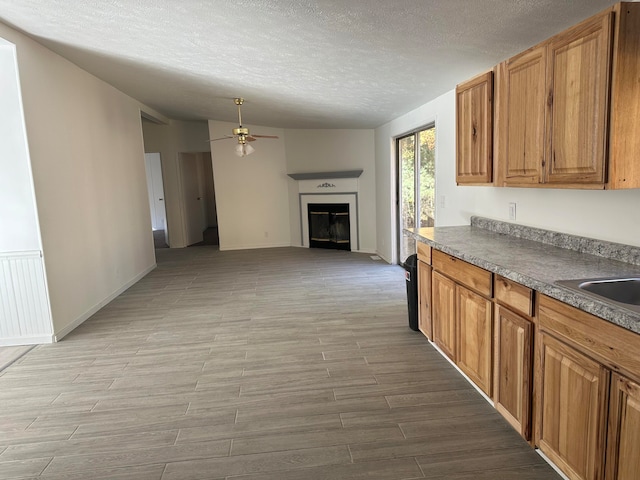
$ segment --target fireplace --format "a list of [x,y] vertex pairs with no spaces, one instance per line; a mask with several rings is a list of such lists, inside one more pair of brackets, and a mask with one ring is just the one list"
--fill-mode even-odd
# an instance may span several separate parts
[[309,247],[314,248],[321,248],[345,250],[351,251],[350,238],[350,228],[349,207],[349,203],[311,203],[307,205],[308,214],[309,236]]
[[[300,229],[300,242],[302,247],[319,247],[348,250],[356,252],[360,250],[359,230],[358,177],[362,174],[362,170],[308,173],[293,173],[287,175],[297,182],[299,201]],[[324,229],[328,231],[331,226],[331,234],[319,236],[310,234],[311,223],[315,221],[325,224]],[[330,218],[321,220],[319,215],[315,220],[311,218],[309,205],[315,209],[317,205],[327,207],[313,211],[328,212]],[[319,244],[309,239],[313,238],[325,238]],[[333,209],[335,205],[342,205],[338,211]]]

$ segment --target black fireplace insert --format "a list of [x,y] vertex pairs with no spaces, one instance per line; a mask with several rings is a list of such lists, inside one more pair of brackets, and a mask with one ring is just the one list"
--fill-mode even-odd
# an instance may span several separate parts
[[350,251],[350,229],[349,204],[308,204],[309,244],[310,248],[320,248],[337,249]]

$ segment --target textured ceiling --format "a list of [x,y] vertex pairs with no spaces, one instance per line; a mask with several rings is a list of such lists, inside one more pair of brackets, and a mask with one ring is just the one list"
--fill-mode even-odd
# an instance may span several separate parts
[[375,128],[454,88],[455,84],[613,4],[607,0],[0,0],[0,20],[30,35],[43,44],[126,93],[171,118],[188,120],[205,119],[237,121],[232,97],[241,96],[247,98],[242,119],[248,124],[293,128]]

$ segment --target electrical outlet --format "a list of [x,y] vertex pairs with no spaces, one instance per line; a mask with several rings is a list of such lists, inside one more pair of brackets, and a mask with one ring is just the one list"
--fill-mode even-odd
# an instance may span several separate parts
[[440,195],[440,208],[445,208],[446,206],[446,195],[442,194],[444,195]]
[[269,234],[266,230],[264,233],[264,237],[267,238],[268,238]]
[[515,202],[511,202],[510,204],[509,202],[509,220],[514,221],[516,221],[516,204]]

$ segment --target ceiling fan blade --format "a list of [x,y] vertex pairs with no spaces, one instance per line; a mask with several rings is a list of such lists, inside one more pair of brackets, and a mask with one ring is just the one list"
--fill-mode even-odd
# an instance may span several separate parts
[[246,141],[251,142],[252,142],[257,140],[258,139],[254,137],[256,136],[250,135],[246,135],[248,136],[245,136]]
[[266,135],[252,134],[252,137],[259,138],[268,138],[277,139],[280,137],[273,135]]
[[208,142],[212,142],[220,140],[229,139],[234,138],[234,136],[230,135],[226,135],[223,137],[218,138],[214,139],[210,139],[206,141]]

